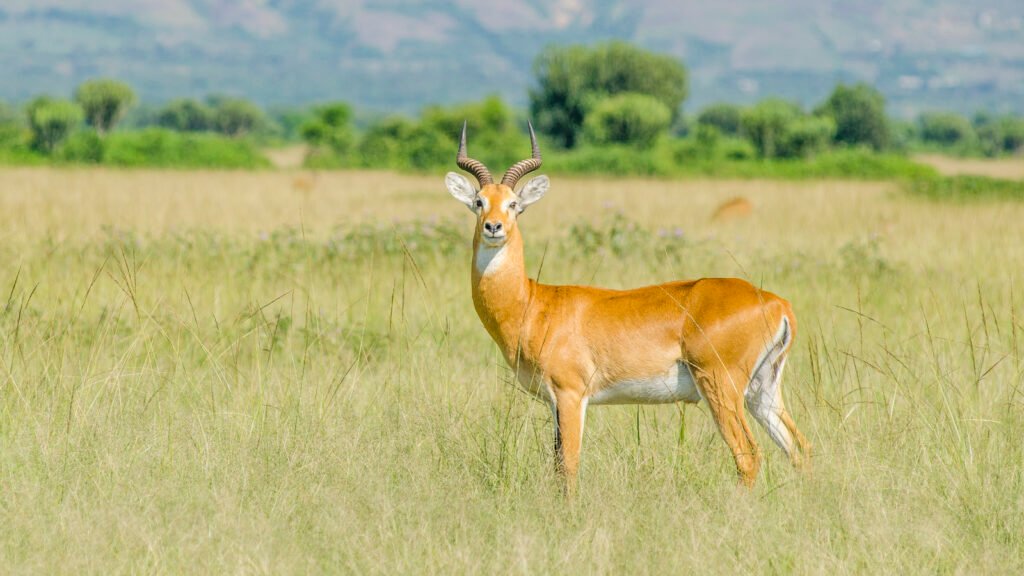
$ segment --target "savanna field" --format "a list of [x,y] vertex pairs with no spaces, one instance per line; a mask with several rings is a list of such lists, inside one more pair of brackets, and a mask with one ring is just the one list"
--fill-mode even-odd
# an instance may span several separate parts
[[[551,412],[521,390],[477,318],[470,300],[471,215],[447,194],[441,177],[372,172],[211,172],[3,168],[0,175],[0,565],[8,573],[769,573],[1010,574],[1024,571],[1024,205],[1007,199],[949,203],[911,195],[897,182],[587,179],[552,174],[552,190],[521,217],[529,271],[544,282],[627,287],[702,276],[739,276],[791,300],[800,324],[782,385],[788,408],[815,448],[811,472],[800,475],[755,424],[765,463],[754,490],[738,489],[732,458],[704,406],[599,406],[588,411],[579,493],[572,503],[563,497],[553,463]],[[750,216],[711,221],[716,206],[739,195],[754,205]]]

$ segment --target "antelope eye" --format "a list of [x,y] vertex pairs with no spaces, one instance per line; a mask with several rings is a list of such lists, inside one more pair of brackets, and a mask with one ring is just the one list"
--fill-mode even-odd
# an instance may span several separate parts
[[516,210],[517,208],[517,202],[515,201],[513,201],[509,203],[508,208],[510,210]]
[[483,203],[481,199],[477,199],[475,203],[475,205],[477,208],[481,208],[483,207]]

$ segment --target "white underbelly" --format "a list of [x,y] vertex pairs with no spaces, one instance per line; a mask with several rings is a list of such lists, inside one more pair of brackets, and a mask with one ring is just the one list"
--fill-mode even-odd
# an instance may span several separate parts
[[670,403],[680,401],[694,403],[701,401],[701,397],[688,366],[678,361],[674,366],[664,373],[647,379],[624,380],[610,384],[593,394],[589,400],[589,404],[649,404]]

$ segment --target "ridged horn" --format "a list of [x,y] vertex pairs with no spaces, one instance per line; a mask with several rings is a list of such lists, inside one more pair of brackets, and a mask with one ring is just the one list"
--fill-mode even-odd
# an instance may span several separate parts
[[466,121],[464,121],[457,157],[457,164],[461,169],[474,175],[481,186],[493,183],[493,178],[486,166],[482,162],[468,157],[466,149]]
[[519,161],[509,168],[503,176],[501,183],[513,188],[522,176],[537,169],[541,166],[542,162],[541,154],[533,128],[532,123],[528,121],[532,152],[531,158]]

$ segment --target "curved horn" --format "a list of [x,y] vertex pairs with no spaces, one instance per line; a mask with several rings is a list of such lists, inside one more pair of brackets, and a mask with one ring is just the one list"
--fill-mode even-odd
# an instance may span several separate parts
[[509,168],[503,176],[501,183],[513,188],[522,176],[537,169],[541,166],[542,162],[541,154],[531,122],[528,121],[531,142],[532,154],[531,158],[519,161]]
[[474,175],[481,186],[493,183],[493,178],[486,166],[482,162],[468,157],[466,150],[466,121],[464,121],[461,136],[460,144],[457,155],[457,165],[462,169]]

